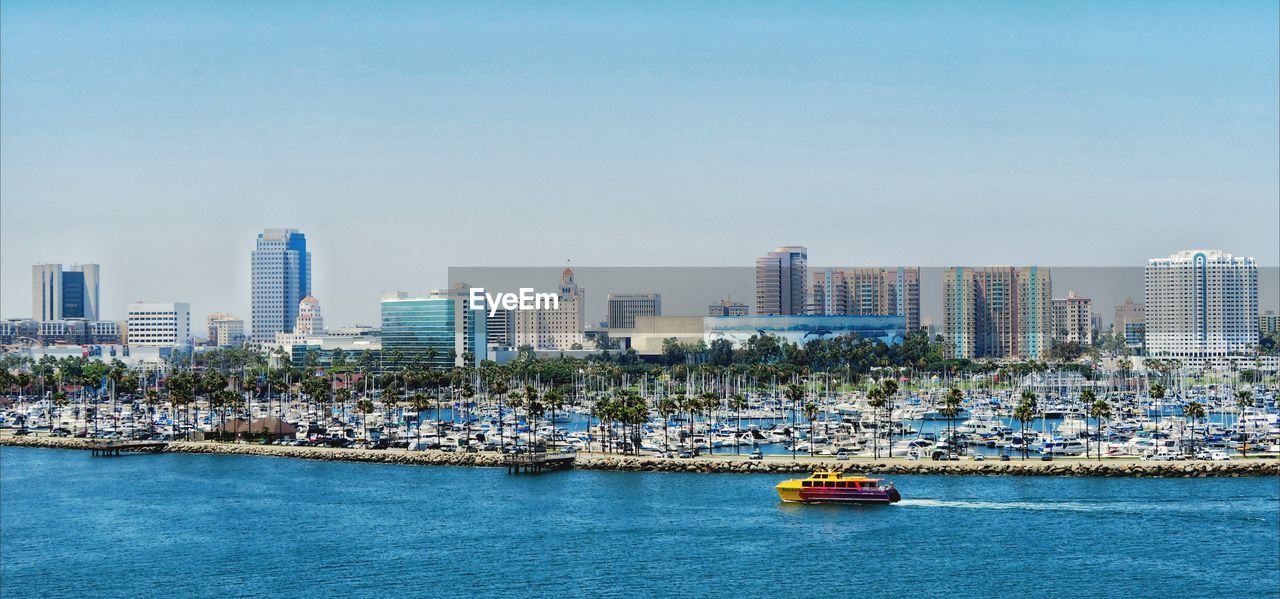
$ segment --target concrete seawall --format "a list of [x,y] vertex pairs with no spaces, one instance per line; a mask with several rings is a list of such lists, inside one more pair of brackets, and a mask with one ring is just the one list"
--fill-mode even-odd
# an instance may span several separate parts
[[[1148,462],[1128,459],[1061,459],[1050,462],[1033,459],[1002,462],[996,460],[943,462],[860,458],[843,461],[802,456],[795,460],[788,456],[772,456],[763,460],[749,460],[742,456],[717,456],[680,459],[586,453],[579,453],[575,465],[576,469],[614,471],[787,474],[805,473],[819,469],[831,469],[868,474],[989,475],[1026,476],[1163,477],[1215,477],[1280,476],[1280,458],[1254,458],[1215,462],[1203,461]],[[319,460],[429,466],[502,467],[501,456],[493,453],[451,453],[436,451],[423,451],[344,449],[199,442],[171,442],[164,451],[171,453],[243,455]],[[88,450],[94,442],[83,439],[16,437],[0,437],[0,445],[23,447]]]

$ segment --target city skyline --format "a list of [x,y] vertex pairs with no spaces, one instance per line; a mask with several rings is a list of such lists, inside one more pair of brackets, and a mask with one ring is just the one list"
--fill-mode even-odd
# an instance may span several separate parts
[[[863,4],[722,10],[687,6],[679,15],[583,5],[566,12],[447,5],[383,7],[392,29],[345,27],[380,19],[339,6],[308,11],[258,6],[250,31],[233,25],[238,7],[185,5],[142,13],[136,6],[16,2],[1,6],[0,165],[0,310],[7,318],[27,312],[29,266],[39,262],[103,264],[103,317],[119,319],[130,300],[191,301],[196,312],[228,311],[248,317],[249,282],[242,277],[253,235],[265,227],[286,226],[305,231],[316,249],[314,292],[337,322],[374,322],[379,290],[442,288],[450,265],[641,265],[736,266],[777,244],[805,243],[819,265],[958,265],[1130,266],[1183,248],[1207,247],[1255,257],[1263,267],[1280,265],[1280,120],[1277,116],[1276,6],[1166,7],[1156,28],[1145,10],[1108,5],[935,7],[921,12]],[[644,245],[591,242],[604,227],[681,242]],[[51,211],[84,226],[29,226],[48,221]]]

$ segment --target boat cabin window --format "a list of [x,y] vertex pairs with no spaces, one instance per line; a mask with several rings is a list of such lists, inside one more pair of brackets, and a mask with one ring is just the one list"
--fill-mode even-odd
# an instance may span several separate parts
[[811,481],[802,481],[802,487],[808,487],[812,486],[812,485]]

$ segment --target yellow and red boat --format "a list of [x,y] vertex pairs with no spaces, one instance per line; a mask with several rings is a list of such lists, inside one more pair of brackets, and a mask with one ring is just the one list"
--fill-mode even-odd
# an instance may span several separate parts
[[880,479],[857,476],[846,477],[839,471],[815,471],[808,478],[783,481],[776,486],[780,499],[785,502],[818,503],[880,504],[890,504],[900,501],[901,496],[892,483]]

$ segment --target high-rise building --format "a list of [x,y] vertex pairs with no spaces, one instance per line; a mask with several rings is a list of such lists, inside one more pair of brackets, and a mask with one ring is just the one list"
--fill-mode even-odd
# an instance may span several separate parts
[[32,271],[33,319],[37,321],[72,319],[99,320],[99,264],[72,265],[64,270],[61,264],[41,264],[34,265]]
[[558,295],[558,307],[550,308],[545,307],[529,310],[518,310],[515,315],[515,327],[516,345],[520,347],[527,346],[537,350],[565,350],[585,347],[585,290],[576,285],[574,273],[571,268],[565,268],[562,274]]
[[1146,346],[1149,355],[1156,357],[1198,359],[1242,354],[1254,351],[1258,343],[1258,308],[1257,265],[1253,258],[1236,256],[1217,250],[1188,250],[1163,258],[1149,259],[1145,272],[1146,312]]
[[919,285],[919,268],[898,267],[893,269],[873,268],[826,268],[813,273],[810,313],[816,315],[889,315],[904,316],[909,331],[920,328]]
[[744,316],[748,314],[749,310],[747,305],[743,303],[735,301],[730,298],[726,298],[715,304],[709,305],[707,315],[711,317],[726,316]]
[[808,304],[806,300],[807,268],[807,248],[800,246],[782,246],[756,260],[756,313],[762,315],[801,315],[808,312]]
[[282,347],[305,343],[308,338],[325,335],[324,325],[319,300],[312,296],[307,296],[300,301],[297,310],[297,316],[289,332],[277,332],[274,340],[275,344]]
[[301,300],[311,294],[311,256],[307,249],[305,235],[295,229],[266,229],[257,236],[256,249],[251,252],[251,340],[258,343],[273,341],[276,333],[291,332],[297,317]]
[[136,302],[128,305],[126,324],[127,345],[141,347],[162,347],[171,348],[191,345],[190,324],[190,304],[178,302],[160,303]]
[[1074,291],[1070,291],[1066,298],[1056,298],[1052,300],[1052,338],[1060,341],[1087,344],[1092,341],[1093,325],[1091,299],[1077,296]]
[[607,297],[607,327],[611,329],[628,328],[634,328],[636,316],[661,316],[661,293],[610,293]]
[[467,365],[477,366],[487,358],[487,329],[484,309],[470,309],[469,297],[463,290],[435,291],[424,297],[409,297],[401,293],[384,295],[381,304],[381,350],[384,364],[391,366],[420,363],[436,368],[450,368]]
[[965,358],[983,357],[1035,359],[1042,358],[1048,348],[1052,323],[1052,281],[1049,269],[1038,267],[1015,268],[1006,266],[994,266],[983,269],[956,267],[945,270],[943,284],[944,332],[950,357]]

